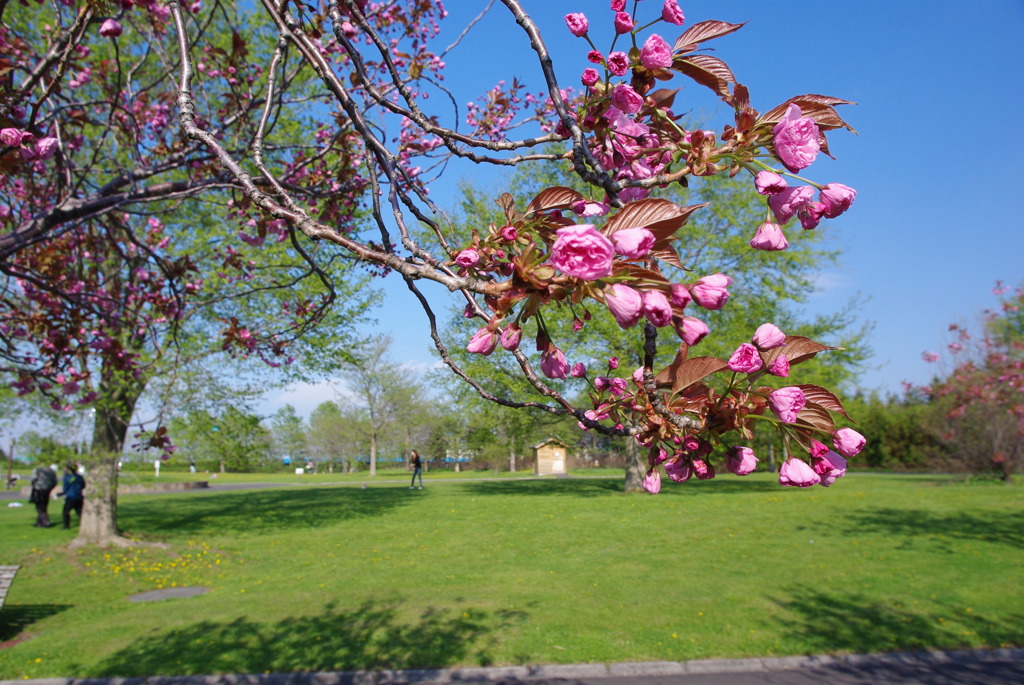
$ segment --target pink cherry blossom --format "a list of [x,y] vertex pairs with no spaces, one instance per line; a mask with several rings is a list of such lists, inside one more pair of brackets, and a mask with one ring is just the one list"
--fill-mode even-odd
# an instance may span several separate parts
[[712,275],[703,277],[690,287],[690,294],[698,305],[710,310],[720,310],[729,298],[727,288],[732,282],[731,278],[721,273],[717,273]]
[[842,428],[833,433],[833,444],[836,450],[847,457],[852,457],[857,455],[864,447],[866,443],[866,439],[858,432],[850,428]]
[[646,257],[654,245],[656,238],[650,230],[644,227],[621,229],[612,233],[611,238],[617,253],[629,259],[640,259]]
[[589,23],[587,18],[584,13],[569,13],[564,18],[567,26],[572,34],[577,37],[581,37],[588,33],[589,27]]
[[576,363],[571,369],[569,374],[571,377],[578,378],[584,377],[586,374],[586,366],[582,363]]
[[787,181],[780,174],[766,170],[760,170],[755,177],[755,187],[758,193],[762,195],[772,195],[780,192],[788,187]]
[[21,144],[23,133],[20,129],[8,127],[6,128],[0,129],[0,142],[11,147],[15,147]]
[[550,345],[542,354],[540,367],[543,374],[549,378],[558,379],[565,379],[570,369],[569,365],[562,351],[553,345]]
[[813,163],[820,149],[819,140],[819,130],[813,119],[803,116],[799,105],[791,103],[782,119],[773,128],[775,151],[781,161],[792,171],[802,169]]
[[738,476],[743,476],[748,475],[755,470],[758,459],[751,448],[742,446],[733,446],[728,450],[726,462],[727,469],[732,473]]
[[661,488],[661,481],[660,472],[656,469],[651,468],[647,473],[643,481],[643,489],[653,494],[657,494]]
[[812,201],[807,203],[798,211],[798,215],[801,225],[804,230],[812,230],[816,228],[824,214],[826,208],[824,204]]
[[567,275],[587,280],[593,280],[607,276],[611,273],[614,250],[612,243],[591,224],[583,224],[559,229],[556,233],[557,237],[551,249],[551,264]]
[[693,470],[689,459],[684,458],[680,455],[665,464],[664,469],[669,478],[675,482],[685,482],[693,476]]
[[790,372],[790,363],[786,354],[779,354],[771,363],[768,367],[769,374],[779,377],[788,377]]
[[769,195],[768,201],[769,207],[780,225],[786,224],[806,205],[813,200],[814,189],[810,186],[797,186],[787,188],[773,195]]
[[608,359],[608,367],[610,371],[616,370],[619,366],[619,362],[618,357],[612,357]]
[[592,50],[588,52],[587,58],[590,63],[600,64],[604,62],[604,58],[601,52],[597,50]]
[[834,183],[824,185],[819,194],[819,200],[825,207],[823,214],[826,218],[834,218],[840,215],[848,209],[852,204],[856,196],[856,190],[842,184]]
[[36,144],[36,155],[39,160],[44,161],[50,159],[55,153],[58,147],[58,139],[54,137],[42,137]]
[[644,98],[635,91],[631,86],[624,84],[617,85],[612,93],[611,100],[613,106],[628,114],[633,114],[640,111],[644,103]]
[[788,248],[788,242],[782,229],[778,224],[770,222],[764,222],[758,228],[754,236],[749,243],[752,248],[767,251],[779,251]]
[[671,323],[673,315],[672,308],[668,301],[667,297],[660,290],[645,290],[641,295],[642,302],[643,314],[651,324],[657,327],[662,327]]
[[676,0],[665,0],[661,14],[662,19],[667,22],[676,25],[683,25],[685,20],[684,13],[679,7]]
[[597,83],[600,77],[596,69],[588,67],[582,73],[581,82],[584,86],[591,87]]
[[821,480],[818,474],[805,462],[792,456],[782,464],[780,470],[779,483],[784,486],[807,487],[819,484]]
[[620,51],[610,52],[607,58],[607,68],[614,76],[624,76],[629,70],[629,60],[627,55]]
[[625,10],[626,0],[611,0],[610,5],[610,9],[615,12],[620,12]]
[[473,335],[466,348],[469,352],[488,356],[495,350],[498,339],[498,334],[486,327],[482,327]]
[[465,268],[469,268],[474,266],[480,262],[480,254],[475,248],[467,248],[460,251],[455,260],[458,265]]
[[499,230],[499,234],[502,239],[507,242],[515,242],[518,238],[518,233],[516,228],[511,225],[506,225]]
[[635,27],[631,15],[627,12],[620,11],[616,13],[614,20],[614,26],[616,34],[622,34],[629,33]]
[[116,37],[122,34],[122,27],[117,21],[112,18],[107,18],[101,25],[99,32],[100,35],[106,37]]
[[699,343],[709,332],[708,326],[702,321],[693,317],[685,316],[687,317],[677,317],[673,319],[677,333],[682,340],[689,346],[693,346]]
[[690,460],[693,471],[699,480],[705,480],[713,479],[716,474],[715,470],[712,464],[701,458],[695,458]]
[[636,324],[642,316],[642,299],[640,294],[632,288],[623,284],[613,284],[604,290],[605,303],[621,328],[628,328]]
[[804,407],[806,403],[805,395],[799,387],[791,386],[775,389],[768,397],[770,407],[783,423],[795,423],[799,413]]
[[922,353],[922,359],[926,362],[930,363],[938,361],[941,356],[935,352],[927,351]]
[[657,34],[652,34],[645,42],[641,50],[640,59],[641,64],[646,68],[652,70],[660,68],[667,68],[672,66],[673,60],[672,50],[668,43]]
[[758,352],[757,348],[749,343],[742,343],[734,352],[728,361],[728,368],[733,371],[739,373],[752,373],[758,370],[762,367],[762,362]]
[[826,449],[826,452],[817,456],[812,456],[813,470],[820,478],[820,485],[827,487],[831,485],[837,479],[845,475],[847,470],[847,461],[841,456],[835,452]]

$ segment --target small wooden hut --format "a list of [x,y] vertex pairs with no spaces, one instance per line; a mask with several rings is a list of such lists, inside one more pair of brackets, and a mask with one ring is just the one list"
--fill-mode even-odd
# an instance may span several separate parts
[[549,438],[532,447],[536,475],[566,474],[568,444],[556,438]]

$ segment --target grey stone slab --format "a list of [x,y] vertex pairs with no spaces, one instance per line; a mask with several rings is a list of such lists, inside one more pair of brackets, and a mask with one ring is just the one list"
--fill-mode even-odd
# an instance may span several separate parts
[[570,665],[550,664],[534,666],[528,668],[529,673],[528,678],[533,679],[556,678],[570,679],[575,678],[600,678],[609,676],[607,664],[588,664]]
[[529,677],[530,671],[526,666],[510,666],[506,667],[491,667],[461,668],[453,669],[450,674],[450,681],[455,683],[466,682],[482,682],[505,679],[525,680]]
[[620,677],[677,675],[682,675],[687,672],[684,664],[680,662],[668,661],[659,661],[657,662],[645,662],[613,663],[608,665],[608,671],[611,676]]
[[[210,588],[201,586],[188,586],[186,587],[179,587],[165,588],[136,594],[128,597],[129,601],[138,602],[145,602],[160,601],[175,598],[188,598],[204,594],[209,592]],[[228,676],[220,677],[219,683],[226,682]],[[246,676],[232,676],[236,678],[244,677]]]
[[748,659],[714,659],[685,662],[685,669],[687,674],[707,674],[728,673],[759,672],[765,670],[764,660],[756,658]]

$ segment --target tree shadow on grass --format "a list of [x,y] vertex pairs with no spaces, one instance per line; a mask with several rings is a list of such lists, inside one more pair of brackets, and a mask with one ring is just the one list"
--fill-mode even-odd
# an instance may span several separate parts
[[1024,511],[944,514],[921,510],[882,508],[851,513],[843,520],[844,534],[859,534],[868,533],[898,536],[903,539],[906,546],[941,543],[942,538],[980,541],[1006,545],[1024,549]]
[[792,587],[793,599],[776,603],[786,611],[783,617],[775,619],[794,641],[806,646],[807,653],[866,653],[954,648],[982,644],[993,647],[1020,644],[1024,639],[1024,615],[1012,615],[1000,620],[994,620],[966,611],[965,607],[934,600],[928,608],[900,606],[887,602],[881,603],[856,593],[836,593],[809,591],[804,587]]
[[[476,495],[524,496],[553,496],[600,497],[624,493],[624,480],[617,478],[553,478],[549,480],[525,480],[487,481],[459,484],[466,492]],[[775,491],[780,487],[776,483],[759,481],[738,481],[734,479],[715,479],[710,481],[690,482],[683,484],[665,483],[658,497],[689,496],[698,496],[702,494],[730,494]],[[646,493],[635,493],[636,496],[650,496]]]
[[126,676],[325,671],[383,669],[437,668],[456,664],[490,665],[490,650],[502,632],[525,620],[526,613],[506,611],[490,612],[472,608],[426,609],[417,617],[402,616],[397,602],[385,603],[368,602],[353,610],[340,610],[330,604],[320,615],[289,619],[273,625],[241,618],[230,622],[201,621],[188,627],[146,634],[92,668],[76,667],[75,672],[89,671],[96,676]]
[[197,494],[171,499],[164,497],[138,497],[119,504],[119,522],[126,531],[147,534],[181,534],[269,532],[330,526],[343,521],[378,516],[409,501],[408,491],[391,488],[373,488],[363,489],[335,487],[267,490],[254,490]]
[[57,604],[11,604],[7,603],[0,610],[0,644],[15,640],[28,628],[37,622],[71,608],[71,605]]

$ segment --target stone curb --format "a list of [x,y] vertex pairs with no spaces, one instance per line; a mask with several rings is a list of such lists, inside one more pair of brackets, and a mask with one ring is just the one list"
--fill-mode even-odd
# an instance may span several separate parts
[[945,664],[968,664],[1024,661],[1024,647],[986,650],[927,651],[836,656],[826,655],[739,659],[719,659],[681,662],[638,662],[603,664],[550,665],[432,669],[259,674],[236,674],[193,676],[163,676],[124,678],[59,678],[28,680],[0,680],[0,685],[390,685],[440,685],[502,681],[508,683],[553,679],[597,679],[611,677],[675,676],[779,671],[828,667],[861,668],[883,666],[931,666]]

